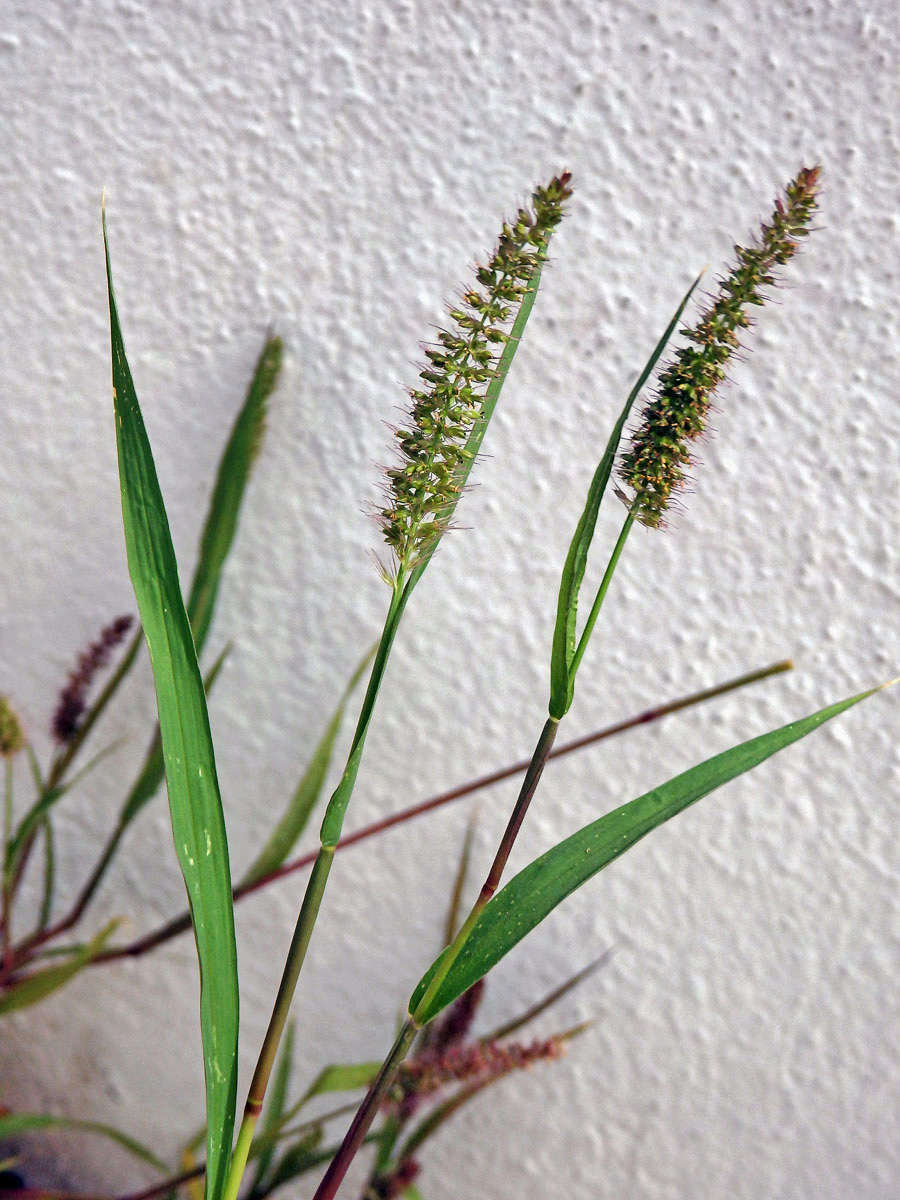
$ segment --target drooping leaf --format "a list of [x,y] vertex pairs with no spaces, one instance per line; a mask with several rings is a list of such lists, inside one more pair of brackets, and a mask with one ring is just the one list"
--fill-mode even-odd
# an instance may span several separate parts
[[168,522],[151,451],[126,355],[115,300],[104,216],[104,230],[111,328],[113,389],[123,515],[128,563],[153,669],[175,847],[189,896],[199,961],[201,985],[200,1004],[207,1107],[207,1199],[219,1200],[228,1166],[235,1113],[237,1073],[238,983],[228,848],[203,685],[181,590]]
[[112,1140],[140,1160],[153,1166],[162,1172],[168,1173],[167,1165],[137,1140],[108,1124],[38,1113],[20,1113],[0,1110],[0,1139],[16,1137],[24,1133],[49,1129],[61,1129],[96,1134]]
[[272,832],[266,844],[241,881],[241,886],[246,886],[275,870],[284,863],[304,830],[320,798],[332,757],[336,739],[342,723],[348,699],[359,683],[375,652],[374,646],[354,671],[299,783],[284,814]]
[[87,944],[78,950],[65,962],[41,969],[23,977],[19,982],[11,984],[0,996],[0,1015],[33,1005],[65,985],[99,954],[120,922],[113,920]]
[[520,872],[487,904],[472,929],[471,935],[424,1011],[417,1011],[444,955],[431,966],[411,996],[410,1009],[422,1023],[430,1020],[485,974],[550,913],[566,897],[648,833],[718,787],[749,770],[880,689],[876,688],[852,697],[712,757],[649,792],[598,819],[545,853]]
[[198,656],[204,646],[211,622],[225,562],[235,536],[240,510],[253,465],[261,448],[269,399],[277,386],[282,360],[282,340],[276,336],[268,336],[259,356],[251,382],[221,458],[200,543],[199,555],[187,608]]
[[618,418],[592,480],[583,512],[577,524],[562,572],[551,656],[551,682],[550,715],[559,719],[568,711],[574,695],[574,675],[570,670],[576,647],[577,603],[586,568],[588,553],[594,534],[601,501],[609,481],[624,428],[635,400],[644,386],[677,326],[683,312],[699,281],[699,275],[689,288],[633,387]]

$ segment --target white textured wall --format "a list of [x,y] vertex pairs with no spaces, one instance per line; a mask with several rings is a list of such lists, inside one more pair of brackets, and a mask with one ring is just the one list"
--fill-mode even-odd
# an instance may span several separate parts
[[[550,772],[515,857],[519,864],[592,817],[712,752],[897,672],[900,481],[896,441],[900,22],[891,0],[487,4],[49,0],[0,5],[3,341],[1,678],[43,753],[54,696],[76,653],[109,617],[132,608],[118,509],[99,208],[104,185],[125,334],[185,576],[190,570],[214,463],[268,323],[279,328],[290,352],[212,637],[238,644],[211,708],[234,860],[241,870],[284,800],[347,673],[379,626],[387,596],[369,557],[378,533],[365,515],[419,343],[507,212],[549,173],[568,164],[578,187],[472,494],[409,612],[390,670],[349,826],[529,751],[546,705],[548,651],[560,565],[596,459],[623,396],[692,274],[706,262],[717,271],[799,165],[820,159],[826,171],[821,221],[725,390],[686,511],[669,534],[635,533],[580,679],[569,734],[790,654],[797,674],[571,760]],[[880,696],[662,829],[572,899],[495,973],[485,1020],[501,1020],[615,940],[622,953],[558,1015],[565,1024],[603,1009],[605,1018],[562,1065],[513,1080],[459,1120],[428,1156],[422,1191],[431,1200],[468,1196],[744,1200],[886,1200],[900,1191],[897,853],[898,699]],[[202,1115],[192,944],[185,938],[143,962],[95,972],[1,1031],[0,1103],[114,1120],[170,1154]],[[306,1071],[339,1057],[370,1057],[388,1047],[396,1012],[432,952],[466,812],[456,808],[339,861],[296,1005]],[[59,811],[61,896],[73,894],[140,755],[153,708],[145,668],[106,729],[128,741]],[[161,800],[140,820],[87,925],[124,913],[137,931],[180,909],[182,894]],[[245,1073],[254,1059],[302,887],[299,878],[239,907]],[[84,1189],[127,1190],[139,1181],[129,1162],[99,1143],[58,1138],[44,1175]],[[508,786],[485,797],[477,851],[483,865],[512,798]],[[606,538],[621,517],[613,503],[600,524]]]

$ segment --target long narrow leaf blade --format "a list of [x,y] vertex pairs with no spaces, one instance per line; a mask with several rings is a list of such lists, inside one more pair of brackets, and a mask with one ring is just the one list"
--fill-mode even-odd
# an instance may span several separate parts
[[552,644],[550,715],[559,719],[567,712],[572,702],[574,683],[569,670],[575,651],[578,594],[585,574],[588,552],[593,538],[600,505],[609,481],[623,431],[635,401],[657,363],[674,331],[689,300],[700,280],[699,275],[691,285],[657,344],[630,393],[609,438],[606,448],[591,482],[583,512],[576,527],[561,577],[557,615]]
[[[448,973],[427,1012],[419,1015],[427,1022],[482,977],[565,898],[648,833],[727,782],[749,770],[880,689],[876,688],[852,697],[712,757],[653,790],[598,819],[545,853],[520,872],[486,905],[466,945]],[[410,1000],[410,1011],[415,1011],[441,959],[437,959],[420,982]]]
[[19,1136],[24,1133],[49,1129],[63,1129],[96,1134],[112,1140],[140,1160],[153,1166],[162,1172],[168,1173],[167,1165],[136,1139],[108,1124],[38,1113],[0,1111],[0,1140]]
[[223,569],[236,532],[240,509],[252,468],[261,448],[269,399],[277,385],[282,363],[282,342],[278,336],[268,336],[259,357],[245,400],[236,419],[221,459],[200,544],[199,556],[187,608],[198,655],[202,649],[211,623]]
[[157,476],[124,347],[113,289],[110,257],[104,216],[104,232],[110,312],[113,385],[122,504],[128,562],[153,669],[174,839],[191,907],[201,978],[200,1008],[207,1105],[207,1200],[219,1200],[230,1155],[235,1111],[237,1072],[238,982],[228,848],[203,685],[178,578],[177,565]]
[[7,872],[12,873],[18,865],[19,860],[39,826],[48,816],[51,809],[64,795],[75,787],[100,763],[120,746],[120,742],[115,742],[100,751],[76,774],[64,783],[48,790],[42,790],[36,800],[24,815],[7,850]]
[[323,1068],[308,1089],[290,1111],[291,1116],[295,1115],[303,1105],[315,1096],[330,1093],[356,1090],[362,1088],[367,1088],[378,1073],[380,1062],[366,1062],[330,1065]]
[[[144,760],[125,801],[119,821],[119,826],[122,831],[131,823],[145,805],[156,793],[163,781],[165,773],[165,767],[158,725],[146,752]],[[204,689],[208,697],[232,648],[230,642],[222,651],[204,677]]]
[[0,997],[0,1016],[38,1003],[57,990],[67,984],[100,953],[118,925],[118,920],[113,920],[85,946],[81,947],[65,962],[36,971],[10,986]]

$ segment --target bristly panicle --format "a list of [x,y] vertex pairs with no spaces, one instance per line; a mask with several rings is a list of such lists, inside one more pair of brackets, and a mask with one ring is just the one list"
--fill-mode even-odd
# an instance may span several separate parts
[[440,1050],[463,1041],[469,1033],[484,995],[485,981],[483,977],[462,993],[448,1009],[441,1022],[436,1024],[434,1037],[430,1045],[431,1049]]
[[566,1050],[564,1038],[551,1037],[529,1043],[489,1040],[461,1043],[426,1050],[401,1065],[393,1091],[385,1104],[405,1120],[412,1116],[422,1102],[448,1085],[493,1079],[517,1070],[525,1069],[540,1061],[552,1061],[562,1057]]
[[70,674],[66,685],[60,695],[54,715],[52,726],[53,736],[59,744],[64,745],[74,737],[79,728],[86,706],[87,692],[95,676],[108,662],[113,651],[122,641],[133,623],[132,615],[125,615],[117,618],[102,630],[100,636],[79,657],[75,670]]
[[545,259],[549,237],[562,218],[564,201],[571,195],[569,172],[564,172],[533,192],[532,210],[521,208],[513,222],[505,224],[491,260],[476,269],[476,284],[463,293],[459,306],[447,309],[453,328],[439,331],[437,344],[426,350],[427,364],[420,373],[421,387],[410,391],[412,403],[407,423],[396,432],[401,462],[387,472],[387,505],[379,514],[385,539],[393,551],[397,573],[411,569],[425,556],[449,525],[470,454],[465,444],[480,414],[487,388],[494,375],[511,327],[538,265]]
[[693,328],[679,331],[694,343],[677,350],[674,360],[660,374],[656,397],[643,409],[642,420],[617,470],[632,495],[621,497],[632,507],[638,521],[650,527],[660,527],[672,493],[683,486],[692,457],[688,444],[704,434],[712,394],[726,376],[726,364],[740,346],[738,331],[752,324],[746,308],[766,302],[761,289],[775,285],[774,266],[783,265],[794,255],[816,209],[820,168],[803,168],[786,189],[784,198],[777,198],[770,222],[762,224],[756,244],[750,247],[735,246],[736,264],[721,285],[712,303]]

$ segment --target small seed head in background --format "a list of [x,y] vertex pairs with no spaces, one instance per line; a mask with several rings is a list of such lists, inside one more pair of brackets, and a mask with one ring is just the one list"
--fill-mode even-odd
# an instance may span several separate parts
[[22,749],[25,743],[25,739],[18,716],[6,696],[0,695],[0,758],[10,759]]
[[86,706],[88,690],[95,676],[108,662],[113,651],[122,641],[133,623],[132,615],[125,615],[117,618],[103,629],[98,639],[94,642],[80,655],[75,669],[70,675],[66,685],[60,694],[52,723],[53,736],[60,745],[64,745],[72,739],[78,731]]

